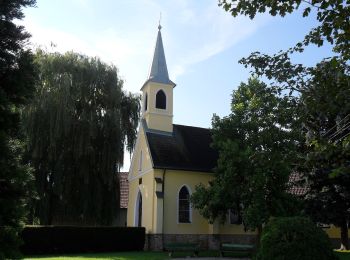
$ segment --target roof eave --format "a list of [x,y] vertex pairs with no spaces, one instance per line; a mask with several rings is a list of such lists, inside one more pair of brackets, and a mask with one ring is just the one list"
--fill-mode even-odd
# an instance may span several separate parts
[[176,85],[173,81],[169,80],[169,82],[167,83],[154,81],[151,77],[150,79],[146,80],[146,81],[142,86],[140,90],[141,92],[143,89],[148,83],[153,82],[159,84],[163,84],[172,86],[174,89]]
[[171,166],[153,166],[154,169],[161,169],[172,170],[187,171],[198,172],[205,173],[209,173],[213,174],[215,173],[214,170],[203,169],[197,168],[191,168]]

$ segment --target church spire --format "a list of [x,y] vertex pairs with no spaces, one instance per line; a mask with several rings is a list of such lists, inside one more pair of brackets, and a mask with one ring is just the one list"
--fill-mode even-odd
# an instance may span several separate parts
[[156,44],[150,73],[148,78],[141,88],[142,94],[143,119],[145,120],[148,129],[152,129],[167,132],[173,132],[173,89],[176,84],[172,82],[169,78],[166,62],[163,45],[161,31],[161,25],[159,24]]
[[156,44],[153,59],[149,77],[147,81],[148,82],[154,82],[175,85],[169,78],[167,66],[164,51],[161,32],[161,25],[159,24],[158,28],[158,32]]

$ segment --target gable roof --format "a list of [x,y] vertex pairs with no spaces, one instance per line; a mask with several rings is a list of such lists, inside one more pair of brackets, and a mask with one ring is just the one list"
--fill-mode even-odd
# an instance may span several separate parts
[[213,168],[216,166],[218,154],[211,146],[212,140],[211,133],[209,129],[174,124],[172,133],[150,130],[145,126],[145,131],[147,140],[153,163],[153,167],[157,169],[167,169],[191,171],[209,172],[213,172]]
[[[218,152],[211,147],[212,137],[210,129],[181,125],[173,124],[173,133],[165,132],[157,130],[149,129],[145,120],[142,120],[143,129],[145,130],[146,139],[151,155],[153,163],[153,167],[156,169],[166,169],[203,172],[213,172],[213,169],[217,166]],[[306,194],[308,190],[307,185],[301,183],[301,175],[296,172],[292,172],[289,177],[287,192],[298,196],[302,196]]]

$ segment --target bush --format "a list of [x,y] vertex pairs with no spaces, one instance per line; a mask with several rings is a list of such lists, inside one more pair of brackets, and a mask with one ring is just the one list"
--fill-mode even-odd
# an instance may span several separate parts
[[19,253],[18,248],[21,243],[20,239],[18,235],[19,232],[17,227],[1,226],[0,227],[0,259],[15,259],[20,258],[21,255]]
[[284,217],[282,218],[276,218],[271,220],[266,226],[263,231],[259,250],[257,255],[257,259],[262,260],[272,260],[276,259],[291,260],[324,260],[337,259],[333,252],[329,239],[326,233],[307,218],[299,217]]
[[96,252],[129,251],[143,250],[145,241],[145,228],[123,227],[90,227],[68,226],[26,226],[22,233],[22,238],[24,242],[23,246],[21,248],[22,254],[50,254],[73,253]]

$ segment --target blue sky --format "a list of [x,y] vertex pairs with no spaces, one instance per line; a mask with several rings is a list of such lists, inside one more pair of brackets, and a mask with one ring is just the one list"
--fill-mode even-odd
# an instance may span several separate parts
[[[62,52],[73,50],[91,56],[98,56],[107,63],[112,63],[118,67],[121,77],[125,80],[124,89],[137,93],[147,78],[152,60],[160,14],[161,18],[163,40],[170,78],[177,84],[174,90],[174,123],[210,128],[212,115],[225,116],[229,114],[232,90],[249,77],[249,70],[238,64],[238,60],[254,51],[258,51],[270,54],[289,47],[301,40],[308,30],[317,25],[314,16],[302,18],[300,12],[283,18],[275,18],[266,14],[257,16],[254,20],[244,17],[234,18],[217,5],[217,0],[49,0],[37,0],[37,7],[26,9],[23,23],[32,35],[32,46],[43,46],[50,50]],[[330,54],[330,46],[319,48],[311,47],[303,54],[292,57],[295,62],[311,65]],[[57,47],[50,47],[52,41]],[[127,170],[128,161],[125,164]]]

